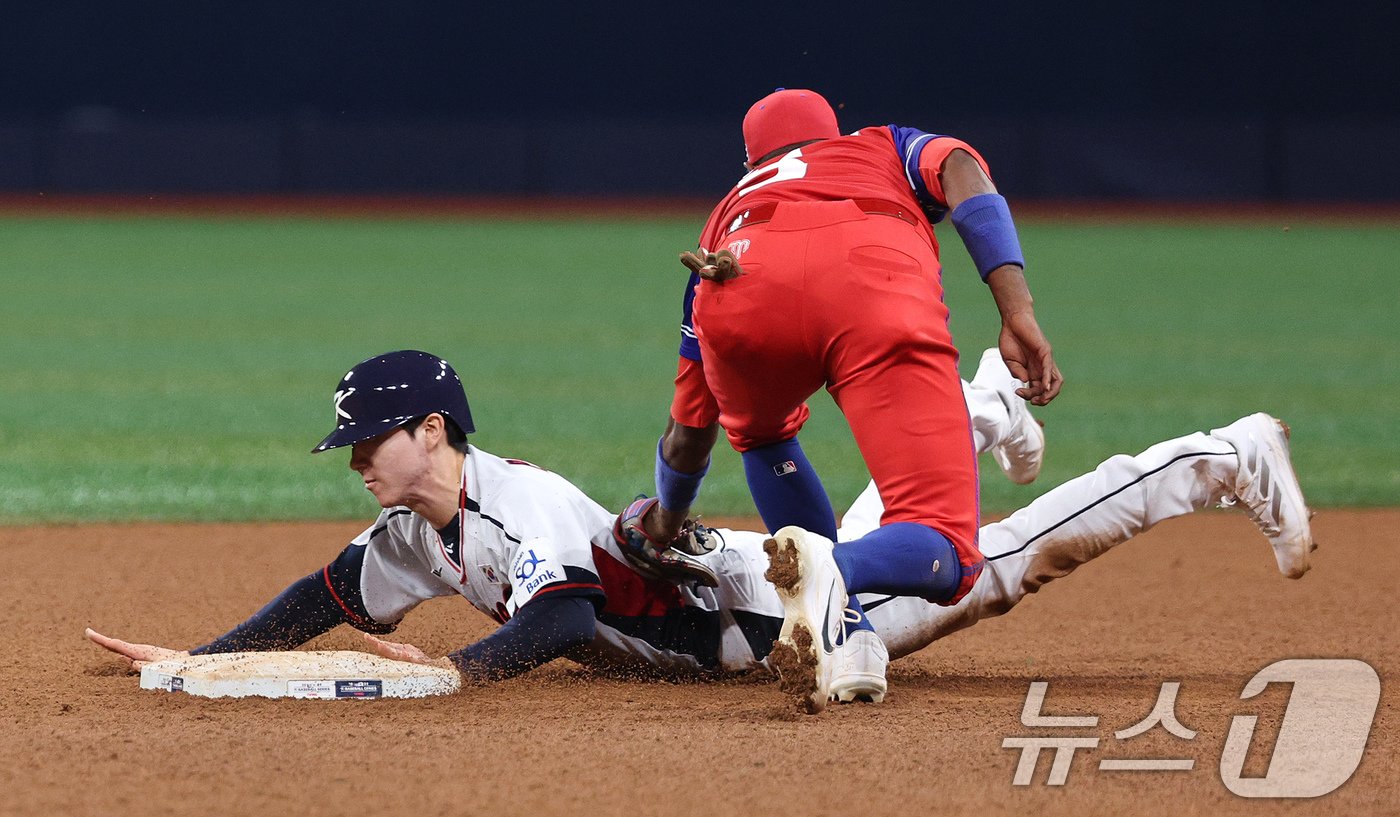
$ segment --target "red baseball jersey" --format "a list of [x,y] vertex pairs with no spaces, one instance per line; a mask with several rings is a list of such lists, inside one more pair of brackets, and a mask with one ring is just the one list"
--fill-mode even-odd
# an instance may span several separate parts
[[764,164],[744,176],[713,211],[701,236],[700,246],[712,251],[724,247],[723,237],[741,224],[744,212],[757,204],[790,201],[879,200],[912,212],[924,211],[923,225],[930,241],[937,247],[930,224],[941,220],[948,209],[938,174],[951,151],[959,148],[968,152],[987,170],[986,162],[964,141],[892,125],[862,129],[847,136],[824,140],[793,150]]
[[[959,139],[895,125],[868,127],[846,136],[819,141],[770,160],[744,176],[711,213],[697,245],[710,251],[726,247],[725,236],[739,225],[746,210],[763,203],[852,199],[880,200],[912,213],[923,212],[921,224],[937,255],[938,245],[931,225],[944,219],[948,209],[939,174],[944,163],[954,149],[967,151],[991,177],[986,161],[971,147]],[[683,299],[680,357],[699,361],[701,353],[693,330],[692,305],[698,275],[692,274]]]

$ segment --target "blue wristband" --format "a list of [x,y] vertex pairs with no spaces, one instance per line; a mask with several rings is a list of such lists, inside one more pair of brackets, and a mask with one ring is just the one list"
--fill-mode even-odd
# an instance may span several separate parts
[[698,472],[693,474],[682,473],[672,468],[665,460],[662,454],[662,441],[659,439],[656,453],[655,472],[655,484],[658,498],[662,507],[668,510],[683,510],[691,507],[698,495],[701,483],[708,470],[709,462]]
[[1008,263],[1024,268],[1025,264],[1014,224],[1007,203],[1000,194],[990,193],[974,196],[965,200],[952,212],[952,221],[984,282],[993,270]]

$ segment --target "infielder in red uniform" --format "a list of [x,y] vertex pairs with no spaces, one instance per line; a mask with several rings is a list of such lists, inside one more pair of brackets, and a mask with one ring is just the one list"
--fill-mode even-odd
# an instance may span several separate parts
[[[770,546],[775,582],[790,603],[783,639],[791,646],[793,628],[807,629],[814,648],[795,647],[794,661],[814,669],[813,699],[824,699],[846,623],[874,637],[857,605],[847,606],[846,594],[873,592],[954,604],[970,591],[984,565],[977,541],[978,503],[976,462],[941,285],[938,245],[932,226],[948,213],[1002,313],[1001,354],[1014,376],[1028,384],[1017,393],[1038,406],[1056,397],[1062,379],[1033,311],[1014,225],[981,157],[962,141],[893,125],[840,135],[831,105],[811,90],[779,90],[753,104],[743,124],[749,171],[713,211],[701,235],[699,253],[682,256],[693,272],[670,424],[657,449],[657,501],[631,507],[622,517],[647,538],[663,544],[675,535],[695,498],[719,425],[742,457],[754,501],[770,530],[781,529]],[[863,538],[833,548],[837,523],[822,486],[796,439],[809,414],[805,400],[824,386],[843,411],[884,503],[883,525]]]

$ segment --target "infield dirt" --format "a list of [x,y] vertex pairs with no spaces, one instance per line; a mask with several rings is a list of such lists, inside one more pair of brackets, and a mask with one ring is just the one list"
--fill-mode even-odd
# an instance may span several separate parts
[[[137,689],[137,678],[81,637],[85,625],[128,640],[189,647],[238,622],[291,581],[325,564],[362,526],[351,524],[142,525],[0,528],[0,622],[10,679],[0,705],[0,814],[492,815],[965,814],[1400,814],[1400,701],[1391,682],[1400,676],[1400,615],[1396,603],[1400,510],[1325,511],[1314,521],[1320,548],[1311,573],[1296,583],[1278,576],[1267,543],[1240,513],[1212,513],[1171,521],[1049,586],[1004,617],[984,621],[893,665],[886,704],[834,706],[819,716],[795,716],[768,681],[752,677],[712,684],[600,679],[563,660],[516,680],[437,699],[380,701],[210,700]],[[1260,715],[1244,775],[1264,775],[1289,692],[1279,684],[1244,702],[1239,693],[1253,673],[1280,658],[1353,657],[1370,663],[1382,678],[1382,697],[1365,754],[1354,776],[1333,793],[1310,801],[1247,800],[1228,792],[1218,763],[1233,715]],[[1098,715],[1097,727],[1059,730],[1100,740],[1097,748],[1076,752],[1065,786],[1047,787],[1048,753],[1041,758],[1032,786],[1012,786],[1020,750],[1003,748],[1003,738],[1056,733],[1019,723],[1030,682],[1047,680],[1046,715]],[[438,655],[484,635],[494,625],[458,598],[423,605],[394,635]],[[1123,742],[1112,734],[1145,719],[1165,681],[1180,681],[1175,714],[1197,736],[1187,742],[1158,728]],[[1102,758],[1193,758],[1191,771],[1100,771]],[[355,648],[355,633],[342,627],[309,645],[325,649]]]

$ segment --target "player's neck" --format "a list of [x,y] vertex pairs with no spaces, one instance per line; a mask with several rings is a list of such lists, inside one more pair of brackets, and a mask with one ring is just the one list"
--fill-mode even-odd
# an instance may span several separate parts
[[460,508],[461,493],[465,455],[448,446],[433,457],[432,465],[421,483],[405,503],[413,511],[426,519],[436,528],[442,528],[449,524]]

